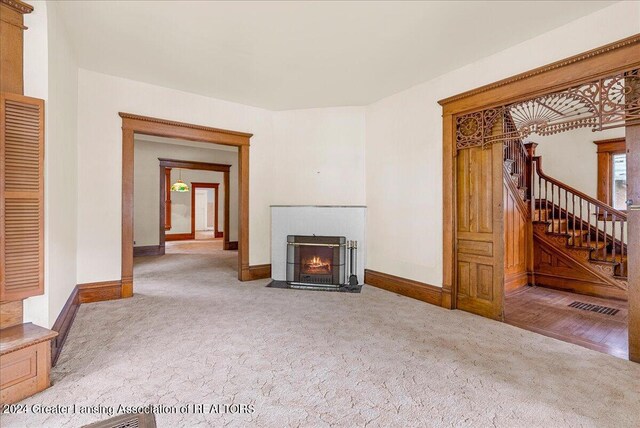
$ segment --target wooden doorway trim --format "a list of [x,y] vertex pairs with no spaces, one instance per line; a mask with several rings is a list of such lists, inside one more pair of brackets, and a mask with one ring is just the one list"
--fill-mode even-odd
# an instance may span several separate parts
[[[223,228],[224,238],[223,248],[227,250],[231,248],[229,240],[229,213],[230,201],[229,196],[230,170],[232,165],[170,159],[164,158],[159,158],[160,164],[160,190],[161,194],[166,194],[166,170],[175,168],[219,172],[223,172],[223,183],[225,190],[225,219]],[[164,225],[166,224],[165,213],[169,210],[166,210],[165,199],[160,197],[160,241],[161,253],[164,254],[165,240],[182,240],[195,239],[195,219],[193,209],[191,213],[191,232],[187,234],[177,234],[167,235]],[[207,183],[192,183],[192,187],[196,184],[200,184],[200,187],[206,187]],[[192,205],[194,201],[193,196],[194,189],[192,189]],[[216,202],[217,200],[217,187],[216,189]]]
[[134,137],[135,133],[200,142],[233,146],[238,147],[238,180],[239,184],[238,205],[239,224],[238,237],[238,277],[241,281],[250,280],[255,276],[250,272],[249,259],[249,150],[251,134],[191,124],[120,112],[119,115],[122,119],[122,230],[121,257],[121,297],[131,297],[133,293],[133,219],[134,151]]
[[[219,209],[219,183],[191,182],[192,191],[191,198],[191,232],[195,237],[196,227],[195,205],[196,203],[196,189],[214,189],[214,213],[213,226],[214,228],[213,233],[214,239],[219,231],[218,227],[219,215],[218,211]],[[229,215],[229,209],[226,201],[227,199],[226,194],[229,191],[225,191],[225,203],[224,205],[225,227],[227,223],[226,220]],[[225,240],[228,242],[228,238],[229,232],[223,227]]]
[[[442,107],[443,125],[443,282],[442,307],[456,309],[456,265],[456,223],[456,170],[455,121],[458,116],[471,112],[529,99],[542,95],[564,89],[627,70],[640,67],[640,33],[633,36],[587,52],[457,95],[438,101]],[[630,272],[629,283],[629,298],[631,303],[633,293],[640,295],[640,278],[631,278]],[[630,342],[630,358],[640,362],[640,342]],[[640,338],[640,323],[629,323],[629,334]],[[640,319],[640,307],[632,308],[630,303],[630,318],[632,310],[638,311]],[[640,180],[640,177],[633,177],[634,180]]]

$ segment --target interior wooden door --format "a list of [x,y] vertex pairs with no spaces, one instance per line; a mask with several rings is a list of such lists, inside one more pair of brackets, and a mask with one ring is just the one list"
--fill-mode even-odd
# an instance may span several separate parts
[[497,143],[485,148],[479,147],[466,148],[458,151],[456,165],[457,171],[456,184],[457,200],[456,255],[457,264],[456,273],[457,288],[456,299],[456,308],[498,320],[503,319],[504,269],[504,241],[503,192],[503,143]]

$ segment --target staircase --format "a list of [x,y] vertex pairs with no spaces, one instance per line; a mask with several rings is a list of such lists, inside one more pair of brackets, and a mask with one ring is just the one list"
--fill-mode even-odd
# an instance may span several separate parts
[[535,143],[523,144],[521,140],[515,139],[504,143],[504,161],[505,183],[513,194],[517,193],[521,202],[527,205],[531,227],[533,255],[532,277],[535,284],[603,297],[626,299],[628,265],[627,260],[627,215],[545,174],[542,168],[542,158],[535,155]]

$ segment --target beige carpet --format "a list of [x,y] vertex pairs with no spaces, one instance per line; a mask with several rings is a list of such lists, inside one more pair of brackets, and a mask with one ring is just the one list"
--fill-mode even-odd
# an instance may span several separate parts
[[[170,406],[196,403],[217,404],[251,404],[256,410],[251,414],[157,414],[158,427],[240,426],[291,427],[485,427],[637,427],[640,423],[640,365],[461,312],[446,310],[367,286],[361,294],[320,292],[265,288],[266,281],[238,283],[234,269],[236,253],[218,253],[137,258],[135,272],[136,294],[132,299],[82,305],[53,374],[53,388],[27,400],[25,404],[98,405],[105,406],[159,404]],[[77,427],[107,416],[77,413],[60,415],[30,414],[2,415],[2,427]]]

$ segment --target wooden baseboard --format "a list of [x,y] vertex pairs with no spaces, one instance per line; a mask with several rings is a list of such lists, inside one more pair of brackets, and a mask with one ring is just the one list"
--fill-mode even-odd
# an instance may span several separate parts
[[614,299],[626,301],[628,293],[627,291],[614,287],[612,287],[605,283],[601,283],[554,274],[534,272],[535,285],[554,289],[597,297]]
[[364,281],[367,284],[422,301],[438,306],[442,306],[442,288],[428,284],[396,276],[366,269]]
[[72,324],[75,318],[78,309],[80,305],[78,289],[77,284],[73,289],[68,299],[53,325],[52,330],[57,332],[58,336],[51,341],[51,350],[52,366],[55,366]]
[[122,280],[117,280],[113,281],[108,281],[91,283],[77,284],[79,303],[89,303],[110,300],[118,299],[122,297]]
[[518,290],[529,284],[530,273],[525,271],[510,275],[505,273],[504,288],[505,294],[509,294]]
[[223,247],[224,250],[238,250],[238,242],[236,241],[225,241]]
[[214,237],[217,238],[223,238],[224,236],[224,232],[218,231],[219,232],[215,232]]
[[51,351],[52,365],[53,367],[56,363],[76,315],[79,308],[82,303],[90,303],[118,299],[122,298],[122,283],[121,280],[109,281],[79,284],[75,286],[51,329],[58,334],[56,338],[51,341]]
[[271,264],[264,264],[260,265],[255,265],[246,267],[242,269],[241,276],[241,281],[250,281],[254,280],[271,278]]
[[147,256],[151,256],[164,255],[165,253],[165,247],[158,245],[153,245],[149,246],[141,246],[133,248],[133,257]]
[[175,234],[165,234],[165,241],[172,241],[187,240],[191,240],[195,239],[195,234],[189,233],[177,233]]

